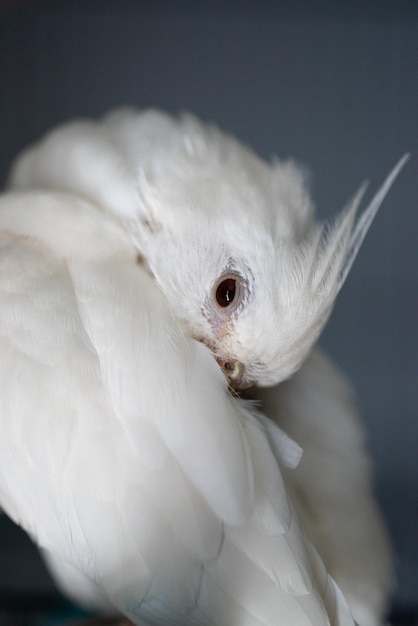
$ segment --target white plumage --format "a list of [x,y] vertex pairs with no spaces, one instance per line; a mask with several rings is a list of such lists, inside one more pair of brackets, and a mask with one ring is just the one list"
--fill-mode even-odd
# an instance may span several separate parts
[[[233,626],[313,626],[354,624],[344,593],[360,626],[376,626],[382,620],[390,578],[390,556],[385,532],[371,494],[369,470],[361,432],[346,384],[335,369],[313,346],[320,333],[374,214],[404,161],[397,166],[357,223],[353,223],[361,193],[329,228],[313,222],[313,208],[299,170],[293,163],[266,164],[231,138],[189,116],[176,120],[158,113],[123,110],[96,122],[74,122],[57,130],[18,159],[11,176],[11,190],[0,198],[0,503],[3,509],[36,540],[63,590],[79,602],[107,612],[121,611],[136,624],[165,624]],[[236,389],[259,383],[253,394],[270,420],[249,403],[230,393],[225,375]]]

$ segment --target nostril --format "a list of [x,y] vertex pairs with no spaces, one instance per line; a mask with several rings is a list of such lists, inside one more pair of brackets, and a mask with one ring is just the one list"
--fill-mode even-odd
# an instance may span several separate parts
[[232,362],[228,362],[227,365],[228,365],[227,370],[229,372],[229,376],[232,380],[236,380],[241,379],[244,373],[244,367],[242,363],[238,361],[234,361]]
[[232,381],[236,381],[243,377],[245,369],[242,363],[236,360],[217,359],[220,365],[229,379]]

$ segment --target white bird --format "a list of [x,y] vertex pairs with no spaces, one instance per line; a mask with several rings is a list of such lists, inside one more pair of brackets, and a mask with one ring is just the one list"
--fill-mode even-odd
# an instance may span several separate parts
[[[380,623],[390,578],[389,547],[371,491],[368,464],[355,412],[347,400],[348,391],[336,370],[316,351],[306,360],[324,325],[374,214],[405,160],[397,165],[356,225],[355,214],[361,193],[328,229],[313,222],[313,208],[301,174],[293,163],[266,164],[236,141],[188,116],[175,120],[158,113],[123,110],[98,122],[81,121],[64,126],[19,158],[11,176],[12,191],[0,199],[0,389],[0,504],[40,545],[63,590],[77,601],[107,611],[119,610],[137,624],[287,625],[355,623],[335,580],[347,596],[358,624],[369,626]],[[261,391],[265,411],[305,448],[299,464],[301,448],[270,420],[230,393],[214,355],[235,388],[283,384]]]

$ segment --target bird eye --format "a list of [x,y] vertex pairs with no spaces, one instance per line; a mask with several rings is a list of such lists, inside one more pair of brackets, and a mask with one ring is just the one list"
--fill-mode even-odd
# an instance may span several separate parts
[[236,280],[230,277],[221,281],[217,287],[215,296],[217,302],[220,307],[225,308],[232,304],[235,298],[236,294]]
[[223,311],[229,316],[239,308],[240,308],[244,301],[246,292],[245,281],[240,274],[230,270],[223,274],[215,284],[213,288],[212,295],[213,300],[220,314]]

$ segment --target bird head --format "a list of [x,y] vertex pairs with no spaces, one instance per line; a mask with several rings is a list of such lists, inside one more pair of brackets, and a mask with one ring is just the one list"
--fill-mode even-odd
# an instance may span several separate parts
[[242,388],[255,383],[262,386],[275,384],[291,376],[301,365],[319,336],[330,314],[336,298],[371,222],[405,158],[395,168],[357,222],[356,211],[364,191],[364,185],[346,208],[331,223],[319,224],[313,220],[313,209],[302,171],[291,162],[266,163],[232,138],[187,116],[173,131],[172,138],[140,174],[139,185],[141,212],[132,228],[142,257],[166,296],[174,314],[194,337],[209,347],[225,372],[232,387]]

